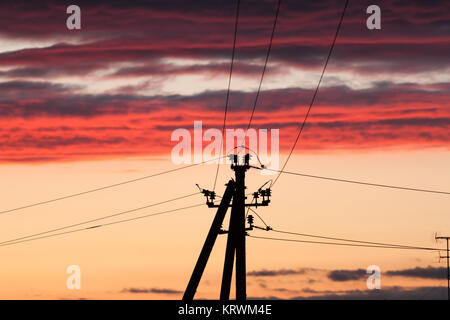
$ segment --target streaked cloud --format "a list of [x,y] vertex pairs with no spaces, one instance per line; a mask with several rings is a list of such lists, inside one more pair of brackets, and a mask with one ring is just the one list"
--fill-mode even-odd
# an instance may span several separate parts
[[412,278],[431,279],[447,279],[447,269],[443,267],[435,267],[429,266],[424,268],[422,267],[418,267],[409,269],[397,270],[391,270],[386,272],[386,275],[393,276],[399,276]]
[[[53,161],[141,154],[166,155],[171,150],[170,131],[176,128],[191,128],[194,120],[202,120],[205,127],[221,128],[232,42],[234,7],[225,1],[169,1],[165,3],[120,0],[99,2],[83,1],[77,3],[82,9],[82,31],[70,32],[64,27],[65,7],[56,1],[44,0],[38,6],[19,0],[0,11],[0,83],[0,161]],[[303,136],[301,148],[308,150],[341,150],[391,148],[408,149],[449,148],[450,134],[450,61],[447,54],[450,48],[449,3],[435,6],[414,2],[402,3],[400,11],[397,1],[383,2],[383,33],[367,32],[363,13],[369,2],[362,1],[352,5],[348,11],[324,80]],[[253,123],[255,128],[280,128],[280,149],[288,150],[316,85],[342,6],[338,0],[319,1],[312,4],[289,0],[283,2],[272,51]],[[244,3],[242,8],[228,122],[230,128],[245,128],[254,99],[275,8],[273,0]]]
[[271,270],[263,269],[261,270],[257,270],[248,272],[246,276],[259,277],[272,277],[277,276],[296,275],[305,274],[306,270],[307,269],[287,269]]
[[[446,268],[429,266],[427,267],[417,267],[408,269],[404,269],[383,271],[382,274],[384,276],[399,276],[411,278],[432,279],[446,279],[447,275],[447,271]],[[364,269],[352,269],[347,270],[343,269],[344,270],[333,270],[328,273],[327,276],[330,280],[334,281],[343,282],[348,281],[359,280],[368,277],[368,275]]]
[[146,294],[150,293],[157,294],[170,294],[168,295],[176,294],[180,294],[183,292],[177,290],[162,288],[126,288],[121,291],[123,292],[137,294]]
[[379,290],[357,290],[327,291],[319,291],[309,290],[309,293],[313,293],[316,295],[306,296],[298,296],[291,299],[297,300],[442,300],[447,299],[447,288],[443,286],[427,287],[429,286],[408,288],[406,287],[397,286],[393,287],[386,287]]
[[359,280],[367,276],[366,270],[362,269],[359,269],[355,270],[334,270],[328,273],[328,278],[334,281],[338,281],[341,282],[346,281]]

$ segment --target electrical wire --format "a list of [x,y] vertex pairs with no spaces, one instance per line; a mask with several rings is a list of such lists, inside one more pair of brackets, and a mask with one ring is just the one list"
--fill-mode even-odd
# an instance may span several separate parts
[[409,187],[392,185],[373,183],[361,181],[345,179],[329,177],[313,175],[295,172],[289,171],[284,171],[266,168],[260,170],[267,170],[277,172],[304,177],[311,178],[341,182],[368,186],[395,189],[401,190],[421,192],[439,194],[450,195],[450,192],[446,191],[427,189]]
[[243,141],[242,141],[241,145],[244,145],[246,136],[249,129],[253,120],[254,115],[261,89],[268,62],[271,50],[275,32],[276,27],[279,15],[281,0],[278,0],[277,5],[276,12],[274,20],[271,34],[269,44],[267,50],[264,64],[261,76],[255,98],[252,111],[251,114],[247,128],[245,132]]
[[[282,230],[275,228],[271,228],[266,231],[270,231],[283,234],[293,235],[305,237],[317,238],[321,239],[339,241],[355,243],[372,245],[390,247],[394,247],[414,249],[426,249],[430,250],[434,248],[398,244],[386,243],[367,241],[351,239],[326,236],[311,234],[294,232]],[[259,214],[254,210],[249,207],[252,212],[256,214],[266,227],[269,227]]]
[[198,192],[178,197],[144,206],[137,208],[132,209],[101,217],[84,221],[77,223],[41,232],[25,236],[20,237],[13,239],[0,242],[0,246],[6,243],[19,241],[25,239],[31,238],[42,235],[64,230],[83,225],[87,224],[122,215],[138,211],[152,207],[183,199],[194,196],[199,194]]
[[59,233],[55,233],[38,237],[30,238],[17,241],[0,244],[0,247],[4,246],[8,246],[21,243],[53,237],[72,233],[104,227],[122,223],[155,216],[193,208],[202,206],[205,204],[201,204],[193,205],[170,210],[163,211],[151,214],[130,218],[116,221],[100,225],[98,225],[77,229],[63,232]]
[[248,235],[251,238],[269,240],[279,241],[294,242],[314,244],[330,245],[343,246],[357,247],[374,248],[395,249],[410,250],[415,250],[438,251],[442,251],[442,249],[435,248],[417,247],[407,247],[387,246],[369,245],[361,244],[341,243],[335,242],[331,242],[311,241],[294,239],[280,238],[265,237]]
[[275,179],[272,185],[276,183],[283,172],[287,164],[290,159],[295,148],[298,142],[305,125],[309,116],[311,110],[316,98],[317,94],[328,64],[336,42],[337,37],[341,27],[349,1],[346,0],[335,34],[327,56],[322,72],[315,90],[313,95],[308,109],[299,131],[295,141],[289,153],[287,158],[284,163],[282,168],[278,175]]
[[217,158],[211,159],[177,168],[161,172],[129,180],[89,190],[60,197],[31,204],[6,210],[0,211],[0,215],[29,208],[46,204],[59,201],[92,193],[124,185],[151,178],[163,175],[174,172],[204,164],[208,162],[219,160],[220,162],[221,157]]
[[[232,53],[230,66],[228,84],[226,98],[223,123],[221,142],[219,152],[219,159],[221,155],[223,147],[223,140],[226,124],[230,92],[232,75],[235,56],[236,43],[238,26],[240,7],[240,0],[237,0],[236,14],[235,18],[234,35]],[[215,191],[220,165],[220,160],[218,163],[214,180],[213,191]]]
[[[269,227],[259,214],[258,214],[256,210],[255,210],[250,207],[247,208],[254,213],[261,221],[266,227]],[[247,214],[248,216],[248,211]]]
[[271,231],[284,234],[295,235],[306,237],[318,238],[322,239],[349,242],[366,244],[375,245],[405,248],[432,249],[430,248],[422,247],[406,245],[395,244],[387,243],[374,242],[358,240],[342,238],[332,237],[317,235],[301,233],[292,232],[279,230],[277,229],[272,229]]

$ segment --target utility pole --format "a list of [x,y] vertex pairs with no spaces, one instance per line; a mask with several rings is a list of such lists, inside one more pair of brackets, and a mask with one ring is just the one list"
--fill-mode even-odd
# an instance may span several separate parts
[[[243,162],[239,163],[238,155],[230,155],[232,162],[231,168],[235,173],[235,180],[231,179],[228,183],[220,204],[218,205],[214,204],[215,196],[215,192],[203,189],[202,192],[206,198],[206,204],[211,208],[218,208],[216,214],[193,272],[183,297],[183,300],[193,300],[196,291],[216,239],[219,234],[228,234],[220,295],[220,300],[229,300],[233,269],[233,265],[236,264],[236,300],[241,301],[246,300],[246,241],[247,231],[257,228],[266,230],[270,230],[270,227],[262,228],[254,225],[252,215],[247,216],[249,227],[246,228],[245,215],[245,208],[251,206],[269,206],[271,193],[270,188],[262,190],[261,188],[256,192],[253,193],[253,199],[251,203],[246,203],[245,187],[245,175],[246,171],[253,167],[249,165],[250,155],[246,154],[243,158]],[[221,229],[228,207],[231,207],[229,229],[228,231]],[[261,202],[257,201],[262,198]]]
[[446,241],[446,255],[444,256],[440,256],[440,258],[446,258],[447,262],[447,292],[448,300],[450,300],[450,274],[449,257],[450,259],[449,252],[449,241],[450,237],[448,236],[443,236],[437,237],[436,235],[435,239],[438,240],[445,239]]
[[231,167],[235,172],[236,186],[231,212],[224,266],[223,273],[220,300],[229,300],[230,291],[233,268],[234,256],[236,256],[236,300],[246,300],[246,272],[245,241],[246,234],[245,225],[245,173],[249,168],[249,158],[247,153],[244,160],[244,165],[239,166],[237,156],[233,156],[233,163]]

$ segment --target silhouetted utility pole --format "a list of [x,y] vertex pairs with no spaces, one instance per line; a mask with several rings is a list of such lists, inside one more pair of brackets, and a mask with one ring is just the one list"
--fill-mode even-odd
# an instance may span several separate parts
[[[220,204],[218,205],[214,204],[215,196],[215,192],[203,189],[202,192],[206,197],[206,204],[211,208],[217,207],[218,209],[191,277],[184,294],[183,300],[192,300],[194,296],[216,239],[219,234],[228,234],[220,297],[221,300],[229,300],[234,261],[236,266],[236,300],[246,300],[246,231],[261,227],[253,226],[253,218],[250,214],[247,218],[250,227],[246,228],[245,218],[245,208],[251,206],[269,206],[271,193],[270,188],[264,190],[260,189],[253,194],[253,201],[250,203],[245,203],[246,198],[245,193],[245,173],[252,167],[249,165],[250,155],[246,154],[243,158],[243,163],[240,164],[237,155],[231,155],[232,162],[231,169],[235,171],[235,180],[231,179],[228,183]],[[221,229],[227,210],[231,206],[230,222],[228,231]],[[270,227],[260,229],[270,230]],[[261,196],[262,201],[258,202]]]
[[447,283],[448,293],[447,291],[448,296],[448,300],[450,300],[450,275],[449,256],[449,241],[450,237],[446,236],[443,236],[439,237],[435,237],[436,240],[445,239],[446,241],[446,255],[444,256],[440,256],[440,258],[446,258],[447,262]]

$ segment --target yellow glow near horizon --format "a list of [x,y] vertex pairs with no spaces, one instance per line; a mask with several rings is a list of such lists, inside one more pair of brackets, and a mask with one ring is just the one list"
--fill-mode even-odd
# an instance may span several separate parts
[[[48,299],[109,298],[180,298],[181,294],[134,294],[123,292],[124,288],[165,288],[180,291],[184,290],[214,214],[207,206],[127,223],[14,245],[1,247],[2,258],[0,298]],[[449,196],[368,187],[283,175],[275,186],[271,206],[257,210],[269,225],[281,229],[307,233],[376,241],[428,246],[434,246],[434,232],[448,232],[450,225],[448,218]],[[1,215],[1,241],[127,210],[194,192],[196,183],[210,189],[216,166],[204,165],[92,194]],[[142,159],[125,159],[104,161],[40,164],[0,164],[2,199],[1,209],[6,209],[134,178],[172,168],[170,161]],[[286,169],[293,171],[374,182],[446,190],[450,190],[450,153],[445,151],[410,152],[295,155]],[[295,268],[313,268],[322,270],[367,268],[371,264],[379,265],[382,271],[428,265],[439,266],[436,253],[410,251],[339,247],[275,242],[248,238],[248,270]],[[332,283],[319,271],[316,283],[306,284],[307,277],[282,278],[267,279],[267,283],[292,290],[278,294],[286,298],[302,294],[294,291],[307,287],[319,290],[330,289],[357,288],[364,290],[366,282],[346,283]],[[225,237],[221,237],[214,250],[197,297],[217,298],[224,253]],[[203,197],[194,197],[126,215],[108,221],[137,216],[203,202]],[[80,265],[82,273],[82,289],[70,291],[65,286],[67,265]],[[249,296],[269,296],[277,293],[257,284],[262,280],[249,277]],[[383,277],[384,285],[416,286],[420,283],[437,284],[433,281]],[[268,178],[251,171],[247,178],[249,192],[262,184]],[[223,183],[233,175],[224,164],[220,170],[218,189],[219,195],[223,190]],[[262,231],[254,231],[260,235],[270,235]]]

